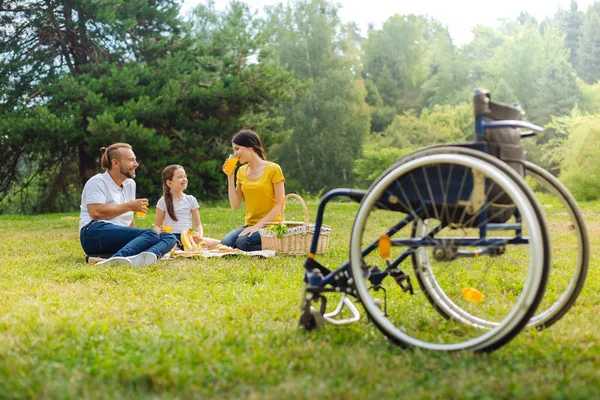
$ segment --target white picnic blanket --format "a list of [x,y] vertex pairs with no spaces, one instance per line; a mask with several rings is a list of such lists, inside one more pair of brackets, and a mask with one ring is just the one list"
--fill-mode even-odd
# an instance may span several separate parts
[[253,251],[247,252],[235,249],[235,251],[230,251],[224,252],[216,250],[201,250],[192,252],[188,251],[180,250],[176,250],[166,254],[166,255],[161,258],[161,261],[165,261],[180,258],[200,258],[198,257],[207,258],[215,257],[234,256],[246,256],[267,258],[271,257],[275,255],[275,250],[267,250]]

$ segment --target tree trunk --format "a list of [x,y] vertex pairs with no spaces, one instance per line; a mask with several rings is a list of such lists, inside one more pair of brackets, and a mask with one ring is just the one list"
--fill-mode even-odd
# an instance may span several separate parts
[[79,174],[82,188],[89,179],[95,175],[97,171],[96,166],[95,158],[87,152],[85,143],[80,143],[78,147],[79,163]]

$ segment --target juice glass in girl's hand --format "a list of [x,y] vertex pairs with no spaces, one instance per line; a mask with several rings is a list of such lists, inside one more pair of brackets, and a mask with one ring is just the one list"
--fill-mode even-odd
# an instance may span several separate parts
[[227,175],[231,175],[234,171],[238,161],[238,158],[237,158],[232,155],[230,155],[228,159],[227,159],[223,168],[223,170]]

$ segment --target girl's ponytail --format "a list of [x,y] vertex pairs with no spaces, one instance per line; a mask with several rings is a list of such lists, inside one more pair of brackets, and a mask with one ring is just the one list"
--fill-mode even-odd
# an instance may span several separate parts
[[162,173],[163,189],[163,196],[165,200],[167,212],[173,221],[178,221],[174,211],[174,204],[172,195],[170,189],[167,184],[167,180],[172,180],[175,172],[178,169],[183,169],[183,167],[179,165],[169,165],[164,169]]
[[174,211],[174,204],[172,195],[170,190],[166,183],[163,183],[163,196],[165,200],[167,212],[171,219],[175,221],[178,221]]

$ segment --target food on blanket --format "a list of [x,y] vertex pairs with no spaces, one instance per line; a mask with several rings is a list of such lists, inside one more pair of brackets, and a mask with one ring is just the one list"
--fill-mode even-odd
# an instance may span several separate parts
[[217,250],[220,252],[235,252],[238,250],[229,246],[221,244],[219,244],[216,246],[216,250]]
[[170,254],[170,258],[185,257],[191,257],[198,254],[197,252],[194,252],[182,250],[171,250]]
[[191,228],[181,233],[181,241],[184,247],[184,250],[189,251],[199,251],[203,250],[207,247],[207,243],[205,241],[201,240],[201,236]]

